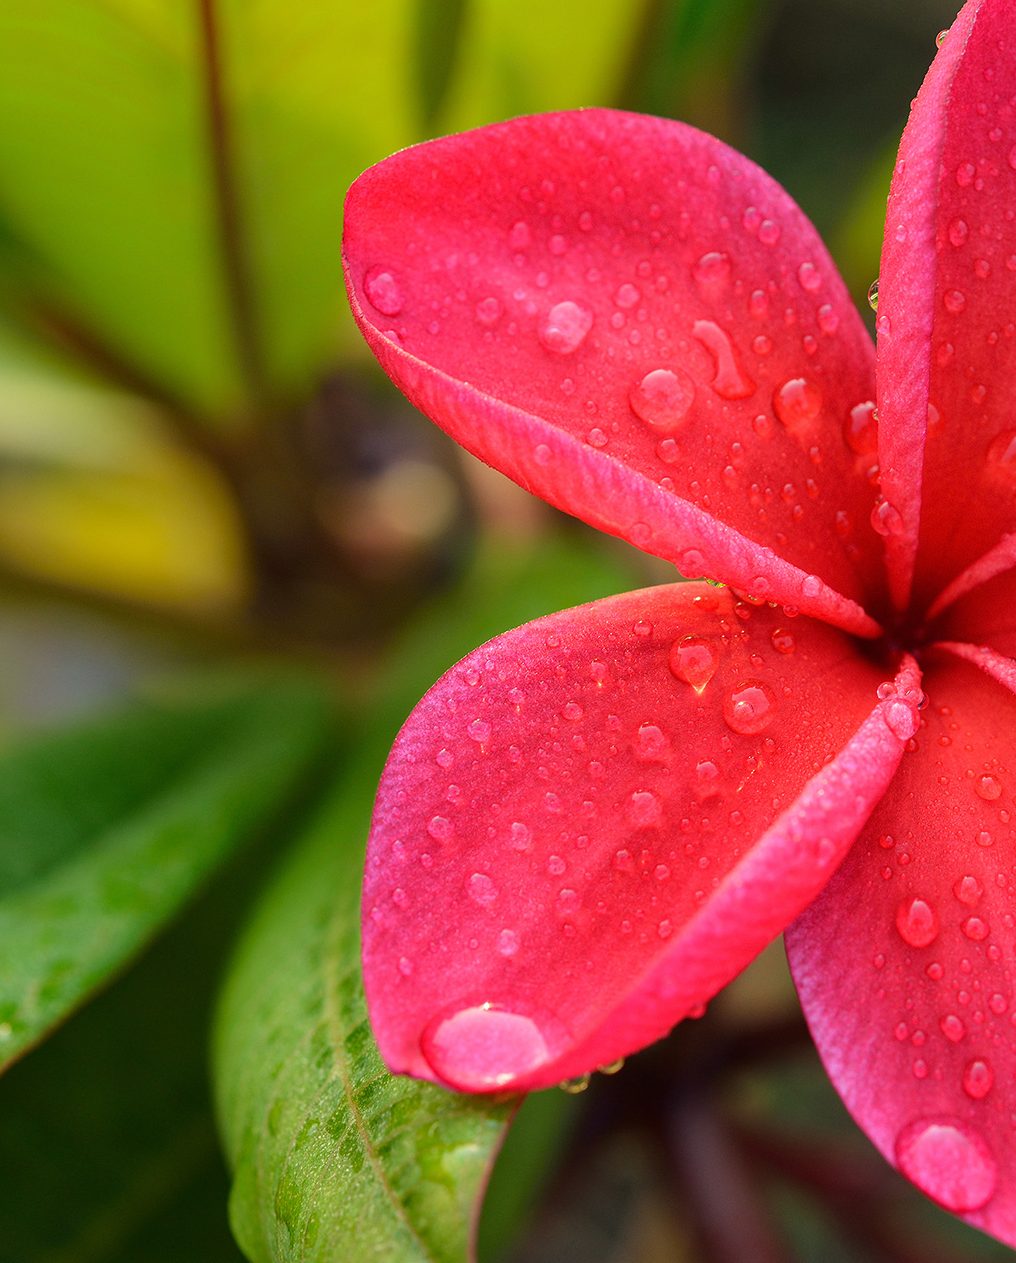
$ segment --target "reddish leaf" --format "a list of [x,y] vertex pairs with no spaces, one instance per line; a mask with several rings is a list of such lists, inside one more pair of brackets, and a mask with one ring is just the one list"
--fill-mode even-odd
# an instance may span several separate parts
[[957,18],[919,94],[905,133],[889,202],[880,278],[878,371],[882,488],[889,507],[883,510],[894,589],[902,608],[916,566],[916,604],[925,606],[941,588],[1012,529],[1016,507],[1016,428],[1011,405],[1016,386],[1016,330],[1012,310],[1016,263],[1011,211],[1016,201],[1016,10],[1011,4],[973,0]]
[[1016,1105],[1016,1035],[1010,965],[1016,946],[1013,921],[1016,764],[1016,698],[984,673],[947,655],[935,656],[924,681],[932,700],[915,755],[908,756],[866,829],[824,894],[787,932],[788,953],[805,1012],[829,1074],[852,1112],[883,1153],[931,1197],[1009,1243],[1016,1244],[1016,1183],[1012,1179],[1012,1118]]
[[[591,1070],[659,1037],[744,967],[823,886],[888,783],[917,720],[912,701],[874,696],[882,675],[831,628],[736,602],[729,592],[690,583],[627,594],[539,620],[478,649],[441,680],[416,709],[396,743],[380,789],[364,880],[364,963],[373,1029],[390,1068],[472,1090],[536,1087]],[[913,689],[917,676],[908,668],[900,685]]]
[[752,163],[715,140],[676,122],[601,110],[526,118],[414,147],[366,172],[347,199],[344,253],[353,312],[383,366],[411,399],[468,449],[555,505],[674,563],[687,575],[719,578],[753,595],[780,601],[865,636],[876,630],[856,601],[877,612],[880,601],[880,545],[868,523],[875,496],[867,473],[874,464],[872,347],[821,240],[787,194]]

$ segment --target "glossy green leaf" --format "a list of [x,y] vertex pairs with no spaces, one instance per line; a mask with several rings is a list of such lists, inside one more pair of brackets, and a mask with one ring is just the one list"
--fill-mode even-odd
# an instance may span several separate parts
[[34,738],[0,754],[0,940],[4,967],[0,971],[0,1066],[24,1052],[123,966],[184,903],[234,847],[267,823],[294,791],[319,750],[325,714],[322,698],[309,687],[295,685],[213,693],[197,702],[141,706],[119,716]]
[[234,1177],[230,1216],[238,1241],[253,1263],[329,1263],[337,1259],[456,1263],[468,1257],[480,1193],[514,1105],[453,1094],[386,1073],[374,1045],[364,1008],[359,965],[359,895],[362,853],[377,776],[398,723],[436,675],[478,642],[530,617],[627,586],[624,571],[580,534],[542,542],[538,556],[505,546],[503,540],[481,553],[469,580],[422,617],[394,660],[357,757],[311,830],[274,883],[242,943],[229,973],[218,1016],[214,1063],[221,1126]]
[[0,1258],[10,1263],[239,1263],[242,1256],[231,1240],[225,1211],[228,1182],[215,1135],[207,1078],[207,1044],[210,1009],[225,954],[245,913],[265,862],[277,846],[282,829],[271,830],[234,855],[176,921],[120,979],[0,1080]]

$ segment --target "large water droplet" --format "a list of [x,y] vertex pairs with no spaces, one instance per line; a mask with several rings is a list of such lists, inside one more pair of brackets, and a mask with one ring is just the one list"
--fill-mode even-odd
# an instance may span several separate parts
[[674,643],[671,648],[669,656],[669,668],[676,678],[690,685],[697,693],[701,694],[715,674],[719,663],[719,653],[712,641],[700,636],[689,635]]
[[974,785],[975,791],[979,797],[986,801],[995,801],[1002,795],[1002,785],[997,778],[989,774],[985,774],[976,778]]
[[532,832],[527,824],[517,821],[510,825],[510,842],[513,849],[522,852],[528,851],[532,845]]
[[562,355],[574,353],[583,343],[593,323],[592,313],[586,308],[570,300],[565,300],[552,307],[548,313],[539,333],[540,342],[549,351]]
[[680,369],[659,368],[646,373],[629,391],[629,402],[633,412],[656,432],[670,434],[679,430],[685,423],[695,395],[694,381]]
[[726,287],[731,275],[731,261],[728,253],[717,251],[710,251],[700,257],[694,265],[692,270],[693,276],[702,291],[709,296],[715,296]]
[[998,1174],[996,1161],[986,1141],[980,1133],[957,1117],[917,1119],[901,1130],[895,1141],[895,1156],[900,1169],[923,1192],[948,1210],[959,1213],[974,1211],[986,1205],[994,1195]]
[[807,378],[799,377],[790,379],[782,384],[775,392],[773,402],[776,415],[789,432],[795,434],[805,434],[809,432],[822,407],[822,394],[818,387]]
[[467,888],[469,896],[480,906],[488,906],[497,899],[498,891],[492,879],[486,873],[474,872],[467,881]]
[[671,748],[669,739],[660,727],[646,722],[639,727],[634,744],[634,751],[637,759],[641,762],[649,763],[654,762],[666,762],[670,755]]
[[873,311],[877,312],[878,308],[879,292],[879,279],[877,276],[868,288],[867,295],[867,300],[870,307]]
[[735,732],[742,735],[756,734],[768,728],[774,716],[775,696],[767,684],[757,680],[748,680],[740,683],[725,699],[723,709],[724,718],[728,726]]
[[715,321],[699,320],[693,324],[693,334],[711,354],[715,362],[713,388],[723,399],[734,400],[748,397],[755,391],[755,383],[743,371],[738,363],[730,336]]
[[375,309],[386,316],[396,316],[402,311],[404,304],[404,296],[400,285],[394,274],[386,268],[375,266],[367,271],[364,278],[364,291],[368,300]]
[[640,828],[657,826],[662,818],[662,809],[660,801],[657,795],[651,791],[641,790],[632,793],[628,801],[627,810],[629,820],[634,826]]
[[856,405],[852,408],[844,425],[844,438],[849,448],[857,455],[871,455],[878,451],[877,410],[874,402],[868,401]]
[[503,1087],[551,1059],[553,1046],[562,1041],[563,1027],[551,1019],[523,1013],[490,1002],[470,1007],[457,1007],[446,1015],[437,1015],[425,1028],[420,1041],[421,1051],[434,1072],[453,1087],[468,1091],[492,1090]]
[[939,932],[939,922],[937,914],[931,905],[921,898],[913,898],[900,903],[897,909],[895,921],[897,930],[904,941],[912,947],[922,948],[934,941]]
[[976,1059],[969,1062],[964,1069],[962,1081],[963,1089],[971,1099],[980,1100],[987,1096],[993,1087],[995,1078],[994,1071],[989,1063],[981,1059]]

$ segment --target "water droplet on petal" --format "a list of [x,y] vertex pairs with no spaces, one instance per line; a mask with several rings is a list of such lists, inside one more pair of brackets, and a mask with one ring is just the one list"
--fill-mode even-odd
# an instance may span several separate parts
[[918,897],[903,902],[898,906],[895,919],[896,927],[902,939],[910,946],[920,948],[930,945],[939,934],[939,921],[936,912],[928,902]]
[[952,1043],[959,1043],[966,1036],[966,1028],[962,1020],[955,1014],[949,1014],[943,1015],[939,1022],[940,1029],[945,1037]]
[[440,815],[434,815],[427,825],[427,834],[436,841],[447,841],[454,835],[454,825],[452,821]]
[[674,643],[671,648],[669,656],[669,666],[672,673],[676,678],[690,685],[697,693],[701,694],[715,674],[719,663],[719,653],[712,641],[700,636],[689,635]]
[[574,353],[583,343],[593,323],[592,313],[586,308],[570,300],[565,300],[552,307],[547,315],[539,333],[540,342],[549,351],[562,355]]
[[945,41],[949,33],[948,28],[941,30],[937,33],[935,42],[937,48],[941,48]]
[[659,824],[662,818],[662,809],[660,801],[657,795],[651,791],[641,790],[632,793],[628,801],[627,811],[630,822],[636,827],[651,827]]
[[774,394],[774,409],[778,418],[790,433],[803,434],[810,432],[812,424],[819,415],[822,407],[822,394],[818,387],[806,378],[800,377],[790,379],[782,384]]
[[640,300],[641,296],[640,292],[636,286],[630,283],[623,283],[616,292],[614,300],[617,306],[625,310],[629,310],[636,306]]
[[509,247],[514,251],[519,251],[527,249],[531,243],[531,233],[528,224],[524,221],[517,221],[512,227],[509,233],[508,240]]
[[503,929],[498,936],[498,951],[504,957],[509,958],[517,954],[519,946],[518,938],[515,932],[509,929]]
[[731,274],[731,263],[729,255],[724,252],[710,251],[700,257],[694,265],[692,270],[695,281],[703,291],[710,295],[715,295],[726,286]]
[[511,824],[510,831],[510,841],[513,849],[521,852],[528,851],[532,844],[532,833],[529,827],[525,823],[516,821]]
[[886,724],[894,735],[901,741],[907,741],[915,735],[919,726],[917,711],[910,703],[901,698],[893,698],[885,703],[883,710],[883,716]]
[[959,314],[964,311],[966,304],[966,296],[962,291],[954,289],[946,291],[943,296],[943,304],[948,312],[952,314]]
[[789,655],[795,652],[796,643],[792,632],[788,628],[776,627],[770,634],[770,639],[774,649],[780,654]]
[[477,322],[486,327],[492,327],[500,318],[503,310],[500,301],[494,297],[487,297],[478,302],[475,309]]
[[503,1087],[552,1058],[554,1043],[563,1042],[558,1023],[488,1003],[453,1010],[449,1016],[437,1015],[425,1028],[420,1041],[421,1050],[428,1063],[438,1076],[456,1088],[469,1091],[490,1090]]
[[953,892],[958,901],[969,907],[976,906],[983,895],[984,888],[975,876],[967,875],[957,880],[953,887]]
[[775,696],[767,684],[757,680],[746,680],[739,684],[725,699],[723,707],[724,719],[733,732],[743,735],[756,734],[768,728],[774,716]]
[[694,399],[695,391],[694,383],[688,374],[679,369],[658,368],[647,373],[629,391],[629,401],[632,411],[644,422],[659,433],[672,434],[681,428],[685,422]]
[[693,334],[712,355],[715,362],[713,389],[724,399],[735,400],[749,397],[755,391],[755,384],[743,371],[738,363],[732,342],[726,331],[713,321],[699,320],[693,324]]
[[964,1069],[962,1081],[963,1089],[972,1100],[983,1100],[993,1088],[995,1076],[990,1063],[980,1059],[976,1059],[969,1062]]
[[844,438],[849,448],[857,455],[871,455],[878,451],[877,409],[874,402],[868,401],[856,405],[852,408],[844,425]]
[[903,519],[899,511],[888,501],[883,499],[878,502],[872,511],[870,519],[872,527],[878,534],[884,537],[901,534],[903,527]]
[[477,718],[468,725],[467,731],[469,738],[478,744],[482,745],[487,743],[490,739],[491,731],[490,724],[484,720]]
[[867,300],[871,310],[877,312],[878,308],[879,292],[879,278],[877,277],[868,288],[867,295]]
[[497,899],[498,891],[489,875],[477,872],[471,875],[467,882],[467,890],[470,897],[481,906],[488,906]]
[[573,1078],[562,1081],[559,1085],[560,1089],[566,1093],[572,1095],[577,1095],[582,1093],[587,1090],[591,1079],[591,1075],[587,1073]]
[[1005,430],[996,435],[989,444],[987,450],[987,461],[993,472],[1002,473],[1012,480],[1016,480],[1016,430]]
[[986,1205],[994,1195],[998,1174],[997,1163],[986,1141],[980,1133],[957,1117],[917,1119],[901,1130],[895,1141],[895,1156],[900,1169],[923,1192],[948,1210],[959,1213],[974,1211]]
[[974,785],[975,791],[979,797],[986,801],[995,801],[1002,795],[1002,785],[997,778],[987,773],[977,778]]
[[364,291],[368,300],[375,309],[386,316],[396,316],[403,310],[404,298],[400,284],[392,272],[382,267],[377,266],[368,270],[364,278]]
[[660,727],[646,722],[639,727],[634,744],[635,757],[641,762],[666,762],[670,756],[671,748],[669,739]]

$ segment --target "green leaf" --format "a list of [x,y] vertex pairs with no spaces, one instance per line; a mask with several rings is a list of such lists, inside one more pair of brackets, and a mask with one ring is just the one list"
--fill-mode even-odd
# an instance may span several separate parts
[[613,104],[620,90],[647,7],[647,0],[586,0],[579,22],[571,6],[548,4],[543,0],[475,0],[469,5],[463,24],[455,76],[449,85],[439,130],[449,131],[479,125],[526,112]]
[[194,6],[135,0],[105,0],[87,5],[72,0],[6,0],[0,8],[0,218],[27,251],[25,270],[36,278],[34,300],[82,327],[175,395],[212,411],[235,406],[243,392],[224,299],[207,146],[208,125],[201,93]]
[[271,887],[230,968],[216,1023],[214,1066],[221,1128],[234,1177],[230,1217],[238,1241],[253,1263],[329,1263],[336,1259],[455,1263],[468,1257],[480,1193],[515,1104],[453,1094],[385,1072],[369,1031],[359,971],[359,893],[362,856],[374,787],[388,746],[402,718],[438,674],[479,641],[538,614],[625,587],[624,570],[582,532],[542,540],[535,554],[495,540],[480,553],[468,580],[421,618],[387,672],[387,691],[374,702],[372,725],[358,746],[360,752],[311,831]]
[[151,0],[6,0],[0,8],[0,226],[23,250],[12,284],[34,276],[33,302],[111,350],[116,358],[191,409],[219,418],[263,404],[266,395],[309,391],[334,349],[336,322],[343,305],[338,249],[343,191],[364,166],[418,137],[418,118],[412,71],[413,37],[411,0],[382,0],[370,5],[334,3],[330,0],[203,0],[199,3],[155,3]]
[[277,840],[272,832],[233,857],[171,928],[156,941],[126,975],[53,1034],[34,1054],[11,1068],[0,1082],[0,1258],[11,1263],[240,1263],[241,1255],[231,1240],[225,1213],[228,1179],[218,1150],[207,1083],[207,1035],[212,998],[228,944],[248,906],[258,873]]
[[141,706],[123,715],[32,739],[0,755],[0,932],[4,962],[0,977],[0,1067],[24,1052],[125,964],[184,903],[231,850],[267,821],[291,795],[319,749],[325,712],[321,697],[308,686],[293,684],[225,692],[220,688],[199,702]]

